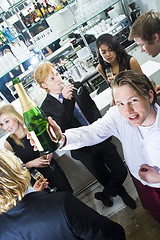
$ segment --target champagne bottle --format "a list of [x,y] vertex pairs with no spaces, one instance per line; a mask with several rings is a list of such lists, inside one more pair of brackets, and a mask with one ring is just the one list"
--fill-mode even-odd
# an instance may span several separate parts
[[26,92],[22,84],[19,79],[20,78],[16,78],[12,80],[15,88],[19,97],[21,103],[24,121],[26,126],[31,134],[32,137],[35,142],[38,149],[41,154],[47,154],[55,151],[58,147],[59,146],[58,141],[51,126],[49,124],[47,118],[43,112],[32,100]]

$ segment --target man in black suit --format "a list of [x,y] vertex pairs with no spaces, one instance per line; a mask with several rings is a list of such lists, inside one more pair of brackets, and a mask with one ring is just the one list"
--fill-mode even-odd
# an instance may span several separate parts
[[27,169],[22,167],[21,163],[17,157],[11,152],[4,150],[0,150],[0,218],[0,240],[43,240],[45,239],[50,240],[74,240],[78,239],[89,240],[125,240],[125,234],[122,226],[97,213],[97,212],[87,206],[68,192],[56,192],[52,193],[42,192],[36,192],[29,186],[30,180],[30,174]]
[[[94,102],[90,97],[87,89],[78,82],[75,82],[74,85],[69,83],[67,86],[63,87],[62,84],[62,78],[50,62],[45,62],[38,66],[35,72],[35,79],[40,86],[41,87],[46,90],[48,94],[41,107],[47,116],[51,116],[57,123],[61,128],[64,132],[66,129],[78,127],[92,123],[101,117],[100,113]],[[115,145],[111,143],[110,139],[108,139],[103,142],[89,147],[85,147],[72,151],[71,152],[72,157],[76,159],[81,161],[86,167],[94,176],[104,187],[103,192],[99,192],[95,193],[95,198],[102,201],[104,205],[110,207],[114,204],[110,198],[119,195],[122,199],[125,204],[134,210],[137,207],[134,201],[128,194],[122,184],[126,178],[127,174],[127,170],[125,166],[116,149]],[[80,95],[77,94],[77,90],[80,86],[82,90]]]

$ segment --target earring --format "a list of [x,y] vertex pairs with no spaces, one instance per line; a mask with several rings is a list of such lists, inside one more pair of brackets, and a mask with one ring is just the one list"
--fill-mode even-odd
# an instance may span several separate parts
[[119,56],[117,56],[118,63],[119,62],[121,61]]

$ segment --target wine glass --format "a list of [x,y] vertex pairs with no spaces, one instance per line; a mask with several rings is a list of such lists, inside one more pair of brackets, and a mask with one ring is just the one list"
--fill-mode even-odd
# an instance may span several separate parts
[[[81,85],[79,88],[73,87],[74,91],[75,89],[77,93],[77,95],[81,95],[82,91],[83,91],[83,87]],[[68,80],[64,80],[62,84],[60,85],[64,87],[67,86],[70,82]]]
[[112,68],[110,67],[106,69],[106,74],[108,78],[113,77],[113,75]]
[[[44,177],[38,170],[34,169],[33,171],[32,169],[31,175],[36,181],[40,179],[42,179],[43,182],[45,178]],[[56,187],[52,188],[48,187],[50,186],[48,184],[47,186],[50,191],[50,192],[54,192],[58,189]]]

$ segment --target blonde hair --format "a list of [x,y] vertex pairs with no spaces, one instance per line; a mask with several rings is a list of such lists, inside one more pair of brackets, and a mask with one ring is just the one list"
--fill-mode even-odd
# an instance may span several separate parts
[[[24,123],[24,121],[23,117],[20,113],[16,111],[14,107],[10,104],[7,104],[0,108],[0,117],[2,114],[6,114],[12,117],[16,120],[17,120],[19,124],[23,127]],[[17,134],[11,134],[10,136],[16,143],[16,144],[20,145],[24,147],[23,143],[22,142],[16,135]],[[1,128],[3,129],[3,125]]]
[[17,202],[21,200],[23,198],[30,183],[30,174],[28,170],[24,167],[22,165],[17,157],[11,152],[7,150],[2,150],[1,148],[0,153],[0,214],[7,211],[17,204]]
[[[41,63],[36,69],[34,73],[34,77],[36,81],[39,85],[40,87],[44,89],[42,86],[42,83],[45,83],[45,81],[47,78],[50,72],[54,75],[52,68],[54,68],[54,65],[52,63],[48,62],[43,62],[45,63]],[[48,94],[49,90],[45,88],[45,89]]]

